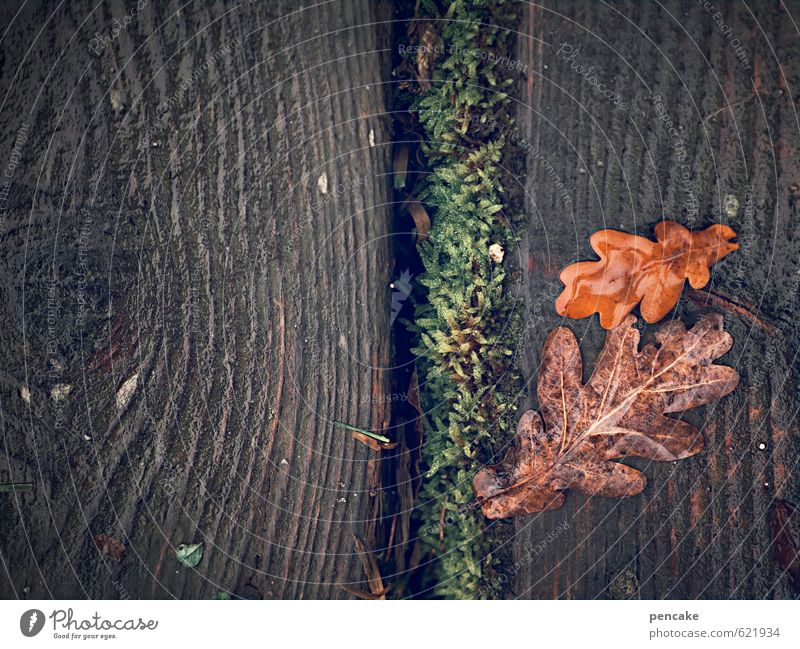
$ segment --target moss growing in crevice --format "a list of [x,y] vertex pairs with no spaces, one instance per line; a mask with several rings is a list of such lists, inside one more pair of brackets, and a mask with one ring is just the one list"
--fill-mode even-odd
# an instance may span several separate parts
[[463,506],[474,498],[471,483],[475,472],[512,437],[522,383],[511,356],[521,329],[506,270],[510,255],[503,262],[493,261],[488,250],[495,243],[509,251],[517,241],[513,228],[520,216],[518,183],[512,170],[516,162],[508,134],[513,121],[508,93],[514,84],[513,31],[518,23],[519,3],[505,0],[459,0],[452,2],[421,0],[415,4],[409,45],[427,44],[429,58],[421,63],[415,50],[409,54],[405,69],[432,66],[431,83],[412,83],[405,106],[416,115],[425,137],[421,147],[428,168],[414,188],[415,197],[425,205],[433,220],[429,239],[419,247],[425,271],[420,281],[427,293],[416,309],[414,328],[420,338],[416,353],[426,421],[422,458],[426,472],[420,498],[420,535],[428,558],[435,558],[433,594],[444,597],[469,598],[497,596],[492,575],[499,558],[492,551],[501,546],[510,524],[487,525],[479,511],[465,511]]

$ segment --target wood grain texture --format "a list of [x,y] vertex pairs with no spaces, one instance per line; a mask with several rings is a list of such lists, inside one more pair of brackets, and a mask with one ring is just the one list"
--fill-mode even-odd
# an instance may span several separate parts
[[[711,290],[737,304],[686,289],[673,316],[691,323],[704,311],[721,311],[736,344],[719,362],[732,365],[742,374],[741,384],[731,396],[684,417],[702,428],[708,448],[697,457],[674,464],[628,461],[647,472],[649,482],[642,496],[619,500],[587,497],[570,492],[562,509],[517,520],[514,564],[506,570],[516,582],[515,596],[526,598],[790,598],[798,595],[775,559],[770,523],[777,498],[800,502],[800,439],[798,435],[798,287],[800,283],[800,221],[798,217],[800,64],[798,3],[716,3],[712,13],[696,2],[548,2],[527,4],[518,42],[519,57],[530,67],[518,112],[521,134],[533,143],[527,155],[529,224],[521,251],[527,346],[522,354],[523,370],[534,386],[543,342],[549,330],[564,323],[578,335],[589,372],[604,338],[596,317],[569,321],[556,315],[553,304],[561,288],[557,271],[574,261],[594,259],[587,241],[592,232],[609,227],[650,237],[654,226],[663,216],[697,229],[721,221],[737,230],[742,248],[712,268]],[[619,106],[600,92],[609,88],[620,96]],[[746,53],[748,65],[737,55],[737,47]]]
[[[253,598],[349,598],[336,584],[362,584],[365,575],[350,532],[364,534],[381,495],[371,488],[368,462],[375,454],[331,422],[335,419],[378,430],[388,424],[387,398],[390,343],[389,141],[385,80],[390,74],[390,6],[370,1],[151,2],[115,37],[112,20],[129,14],[136,2],[76,2],[4,8],[0,84],[3,166],[10,159],[20,127],[30,126],[2,215],[0,480],[33,480],[34,494],[0,495],[0,596],[40,598],[207,598],[222,590]],[[196,570],[181,567],[172,553],[175,545],[203,541],[206,555]],[[127,548],[121,563],[102,557],[91,538],[98,533],[118,538]],[[73,387],[60,403],[49,394],[57,383]],[[123,385],[135,390],[128,398],[117,394]]]

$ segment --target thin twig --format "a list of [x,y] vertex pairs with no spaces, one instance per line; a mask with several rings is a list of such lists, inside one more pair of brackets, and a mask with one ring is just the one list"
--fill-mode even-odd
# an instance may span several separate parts
[[699,291],[694,289],[690,289],[687,295],[693,301],[705,305],[711,303],[717,307],[749,319],[762,329],[771,335],[775,334],[777,330],[775,326],[765,322],[745,306],[725,296],[710,290],[704,291]]
[[727,104],[703,117],[703,122],[706,123],[726,110],[730,109],[732,114],[733,109],[741,107],[751,100],[759,93],[755,89],[749,96],[732,104]]

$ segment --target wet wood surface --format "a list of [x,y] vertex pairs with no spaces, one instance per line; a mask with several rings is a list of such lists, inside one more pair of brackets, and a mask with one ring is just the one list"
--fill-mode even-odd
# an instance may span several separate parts
[[662,216],[697,229],[720,221],[736,229],[741,249],[713,267],[710,291],[685,291],[672,317],[691,323],[704,311],[721,312],[736,344],[719,362],[735,366],[743,378],[735,393],[684,417],[703,429],[707,449],[697,457],[669,464],[630,461],[648,475],[649,483],[641,497],[615,500],[570,493],[563,508],[517,520],[514,544],[515,563],[504,570],[518,598],[793,598],[798,593],[780,560],[771,525],[783,502],[800,503],[800,465],[797,310],[800,281],[800,220],[798,214],[800,167],[800,126],[797,115],[800,83],[800,3],[718,3],[708,12],[702,3],[570,2],[528,3],[518,39],[518,55],[529,67],[517,110],[520,134],[532,143],[527,155],[528,228],[520,253],[527,344],[521,361],[530,386],[529,405],[535,406],[535,377],[544,340],[551,329],[563,323],[577,333],[589,373],[604,338],[596,317],[566,321],[555,314],[553,303],[561,288],[557,271],[574,261],[595,259],[587,240],[596,229],[613,228],[650,237]]
[[[377,525],[388,527],[375,453],[333,424],[334,419],[377,430],[389,423],[391,294],[389,89],[392,8],[388,2],[357,0],[305,3],[150,3],[118,33],[114,27],[135,5],[46,4],[38,8],[0,9],[3,23],[12,25],[0,45],[0,308],[0,482],[31,482],[32,492],[0,494],[0,597],[207,598],[224,591],[251,598],[350,597],[338,585],[367,589],[352,532],[370,538]],[[643,495],[622,501],[569,494],[563,508],[515,521],[514,562],[501,570],[518,598],[784,598],[797,596],[773,531],[800,500],[798,421],[798,330],[800,161],[798,3],[716,4],[711,12],[700,3],[526,3],[516,47],[528,72],[517,96],[518,134],[527,139],[527,233],[518,251],[508,251],[522,269],[520,291],[526,346],[519,351],[533,406],[541,346],[550,329],[565,323],[579,336],[588,373],[604,338],[596,318],[566,322],[554,312],[560,267],[593,257],[587,239],[596,229],[615,228],[650,237],[662,216],[698,229],[722,221],[738,231],[741,248],[714,267],[709,291],[685,291],[672,316],[690,323],[707,310],[721,312],[736,343],[724,359],[743,376],[736,393],[685,417],[703,429],[707,447],[700,456],[672,464],[636,463],[650,480]],[[183,568],[173,554],[176,545],[203,542],[204,558],[196,568]],[[120,562],[104,554],[92,539],[101,533],[120,540],[127,548]]]
[[[378,430],[388,423],[390,282],[389,201],[390,138],[383,81],[390,77],[391,6],[373,1],[279,2],[206,3],[150,2],[119,30],[114,29],[137,3],[29,3],[20,11],[4,6],[0,80],[3,171],[17,159],[2,200],[0,323],[0,482],[31,481],[32,493],[0,493],[0,596],[39,598],[209,598],[222,591],[249,598],[350,598],[338,585],[364,586],[364,570],[351,533],[367,534],[376,509],[374,453],[333,423],[334,419]],[[204,543],[204,557],[196,568],[183,568],[173,554],[181,543]],[[117,538],[126,548],[122,561],[103,555],[92,540],[99,533]]]

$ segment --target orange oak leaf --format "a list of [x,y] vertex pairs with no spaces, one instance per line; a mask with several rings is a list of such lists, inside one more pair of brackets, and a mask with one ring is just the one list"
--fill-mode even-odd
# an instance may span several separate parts
[[727,225],[716,224],[698,232],[692,232],[682,225],[672,221],[662,221],[655,226],[656,243],[643,237],[609,229],[596,232],[590,237],[590,245],[600,257],[600,261],[580,262],[569,265],[559,275],[565,287],[556,302],[556,310],[560,315],[575,318],[584,318],[598,311],[601,326],[606,329],[615,328],[641,302],[640,311],[645,321],[651,324],[660,320],[677,304],[686,278],[695,290],[704,287],[710,279],[709,267],[739,247],[737,243],[729,242],[737,234]]
[[520,419],[516,436],[517,448],[510,449],[500,464],[480,470],[472,483],[485,516],[495,519],[559,508],[565,500],[564,489],[574,489],[588,494],[618,497],[637,495],[647,483],[642,472],[613,460],[633,456],[659,461],[672,461],[689,457],[703,450],[703,435],[688,422],[664,416],[706,404],[731,392],[739,382],[734,368],[713,364],[713,360],[729,351],[733,338],[724,330],[721,314],[704,315],[689,331],[677,320],[661,327],[654,342],[639,350],[639,332],[634,327],[637,318],[629,314],[620,325],[608,333],[591,378],[583,385],[581,353],[574,333],[564,326],[553,331],[545,343],[537,387],[541,414],[528,410]]

